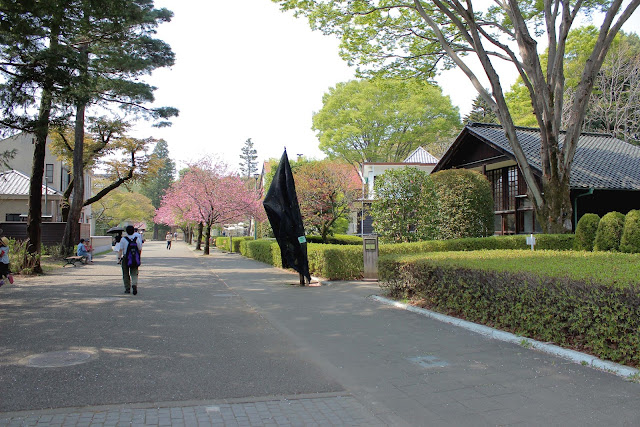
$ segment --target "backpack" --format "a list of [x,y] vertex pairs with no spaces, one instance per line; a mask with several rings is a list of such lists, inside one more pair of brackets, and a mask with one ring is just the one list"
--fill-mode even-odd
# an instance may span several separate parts
[[134,237],[133,240],[129,239],[128,237],[124,236],[128,243],[126,258],[127,266],[132,267],[136,267],[140,265],[140,255],[139,250],[137,244],[137,237]]

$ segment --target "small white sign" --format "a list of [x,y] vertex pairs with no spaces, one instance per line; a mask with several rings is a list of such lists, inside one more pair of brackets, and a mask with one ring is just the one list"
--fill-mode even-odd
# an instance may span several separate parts
[[533,234],[529,235],[531,236],[527,236],[526,240],[526,244],[531,246],[531,250],[534,250],[534,247],[536,243],[536,240]]

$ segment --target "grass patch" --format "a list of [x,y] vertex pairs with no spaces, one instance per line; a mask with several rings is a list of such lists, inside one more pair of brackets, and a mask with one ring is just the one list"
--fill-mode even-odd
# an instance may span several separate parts
[[427,258],[443,266],[460,267],[488,271],[493,271],[517,273],[524,272],[531,273],[541,276],[567,278],[577,280],[607,284],[624,287],[640,284],[640,254],[628,254],[609,252],[557,251],[503,250],[481,250],[483,251],[445,252],[433,252],[426,254],[420,254],[403,256],[402,259],[422,259]]

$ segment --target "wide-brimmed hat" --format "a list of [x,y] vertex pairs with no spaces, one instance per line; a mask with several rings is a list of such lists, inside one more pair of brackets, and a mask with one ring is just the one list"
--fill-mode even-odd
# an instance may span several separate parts
[[9,241],[7,237],[1,237],[0,240],[2,242],[3,246],[7,246],[8,248],[9,244]]

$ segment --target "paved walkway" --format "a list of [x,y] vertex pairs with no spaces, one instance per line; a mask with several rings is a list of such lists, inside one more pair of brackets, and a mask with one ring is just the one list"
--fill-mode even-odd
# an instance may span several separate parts
[[205,258],[179,242],[168,252],[161,241],[145,244],[138,296],[125,295],[113,253],[96,259],[95,265],[67,268],[59,274],[36,278],[18,278],[16,284],[0,288],[0,425],[96,426],[125,425],[417,425],[640,425],[640,385],[610,374],[512,344],[500,342],[419,315],[383,305],[368,296],[379,292],[376,283],[336,282],[320,287],[297,287],[298,276],[233,254],[216,252]]

